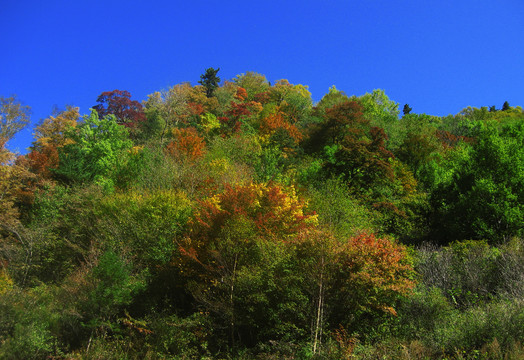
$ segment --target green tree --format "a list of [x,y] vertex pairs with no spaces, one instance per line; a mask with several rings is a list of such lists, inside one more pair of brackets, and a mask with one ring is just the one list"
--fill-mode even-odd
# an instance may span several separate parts
[[206,94],[208,98],[213,96],[214,91],[218,88],[221,79],[217,76],[217,74],[220,69],[220,68],[215,69],[213,68],[208,68],[205,73],[200,76],[200,80],[197,82],[200,84],[206,89]]
[[369,119],[374,126],[379,126],[384,128],[393,122],[398,119],[399,112],[398,108],[399,104],[389,99],[389,98],[382,89],[376,89],[371,93],[367,93],[357,98],[359,103],[361,104],[363,108],[364,116]]
[[499,129],[496,124],[479,125],[478,134],[473,144],[465,149],[465,155],[451,165],[447,175],[432,194],[431,198],[435,211],[433,215],[433,235],[443,242],[459,239],[487,239],[492,241],[505,239],[522,234],[522,224],[524,220],[524,122],[520,120],[515,123],[503,125]]
[[393,168],[388,160],[394,156],[385,148],[386,135],[382,129],[370,125],[370,121],[363,116],[362,106],[355,101],[348,101],[326,110],[325,121],[318,125],[310,137],[308,146],[311,151],[322,152],[325,160],[324,167],[328,174],[342,177],[354,189],[361,193],[365,193],[372,189],[377,190],[379,185],[392,180],[394,176]]
[[337,90],[334,84],[333,86],[329,88],[329,92],[325,95],[322,98],[319,102],[315,107],[314,112],[315,116],[321,117],[325,115],[326,110],[334,106],[348,101],[349,98],[343,91]]
[[68,131],[67,136],[72,142],[59,149],[59,166],[55,171],[56,175],[67,181],[81,183],[94,182],[106,186],[110,189],[115,186],[117,176],[125,167],[130,159],[132,143],[128,136],[128,132],[126,128],[118,124],[116,119],[112,114],[102,119],[99,118],[97,112],[93,110],[90,115],[85,117],[83,123]]
[[502,111],[510,110],[511,108],[508,102],[509,101],[505,101],[502,107]]
[[410,104],[405,104],[403,108],[403,113],[404,115],[408,115],[412,110],[412,108],[408,105]]
[[254,72],[245,72],[247,73],[238,75],[233,79],[234,83],[240,87],[244,88],[247,92],[248,97],[246,99],[250,101],[255,100],[255,96],[268,91],[270,86],[265,76]]

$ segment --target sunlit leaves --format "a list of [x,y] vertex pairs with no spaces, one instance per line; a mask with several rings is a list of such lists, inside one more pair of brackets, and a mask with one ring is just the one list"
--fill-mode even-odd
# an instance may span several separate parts
[[86,116],[83,123],[68,132],[67,136],[72,142],[60,148],[60,162],[56,174],[68,181],[83,183],[91,181],[106,185],[111,188],[115,185],[114,181],[117,171],[125,165],[127,151],[131,149],[133,143],[129,140],[127,130],[118,124],[114,116],[108,116],[102,119],[98,117],[97,111],[93,111],[90,116]]

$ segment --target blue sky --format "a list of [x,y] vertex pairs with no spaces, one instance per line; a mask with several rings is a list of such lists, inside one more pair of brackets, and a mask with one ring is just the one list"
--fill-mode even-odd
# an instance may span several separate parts
[[[436,115],[457,114],[463,107],[496,105],[499,109],[506,100],[513,106],[524,105],[524,47],[521,42],[524,32],[524,5],[522,1],[443,0],[437,1],[404,0],[286,1],[135,1],[131,0],[77,1],[36,1],[0,0],[0,31],[3,49],[0,59],[0,96],[15,95],[32,109],[32,125],[49,115],[55,106],[76,105],[84,115],[101,92],[117,89],[130,91],[134,100],[144,100],[150,93],[187,81],[195,85],[207,67],[220,68],[219,76],[224,80],[231,79],[238,74],[253,71],[266,75],[269,80],[288,79],[291,83],[308,85],[316,102],[334,85],[349,95],[361,95],[377,88],[384,89],[387,95],[402,106],[408,102],[415,112]],[[32,128],[28,127],[7,144],[10,149],[24,153],[32,140]]]

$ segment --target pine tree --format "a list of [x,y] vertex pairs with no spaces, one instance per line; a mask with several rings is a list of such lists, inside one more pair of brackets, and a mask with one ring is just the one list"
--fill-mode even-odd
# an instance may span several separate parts
[[207,97],[212,97],[213,94],[216,88],[218,88],[221,79],[217,76],[217,74],[220,69],[220,68],[215,69],[213,68],[207,68],[205,74],[200,75],[200,79],[201,79],[198,83],[202,85],[206,88],[206,93]]

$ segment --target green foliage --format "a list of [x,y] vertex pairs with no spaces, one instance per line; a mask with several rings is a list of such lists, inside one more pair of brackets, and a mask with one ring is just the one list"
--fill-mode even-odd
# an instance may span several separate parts
[[468,150],[465,157],[459,160],[452,169],[453,175],[439,185],[432,195],[432,202],[435,209],[433,228],[435,233],[439,233],[440,241],[445,241],[446,237],[450,239],[484,238],[494,241],[508,238],[522,233],[524,194],[524,147],[524,125],[520,122],[504,126],[499,129],[492,125],[480,127],[478,136],[475,142]]
[[[78,110],[71,106],[70,117],[39,126],[33,153],[17,158],[5,149],[5,140],[27,123],[27,111],[13,99],[3,99],[7,107],[0,114],[0,132],[7,134],[0,142],[0,359],[70,358],[101,359],[141,358],[306,359],[424,359],[428,358],[495,359],[522,358],[524,277],[524,118],[522,108],[505,106],[503,110],[467,107],[458,114],[441,117],[412,113],[407,103],[400,119],[398,105],[381,90],[351,98],[334,87],[314,106],[307,86],[280,80],[271,85],[263,75],[249,72],[219,86],[218,69],[209,68],[197,87],[185,82],[151,95],[144,103],[146,119],[132,128],[132,139],[112,115],[100,119],[95,111],[77,124]],[[409,249],[400,243],[419,245]]]
[[130,252],[135,259],[135,265],[140,264],[153,267],[167,264],[171,259],[172,255],[177,249],[177,238],[181,237],[191,213],[191,205],[183,192],[172,191],[159,191],[151,193],[126,192],[105,197],[98,206],[97,213],[98,222],[97,231],[105,241],[107,245]]
[[213,68],[208,68],[205,73],[200,76],[199,84],[200,83],[206,89],[206,93],[207,97],[211,97],[218,86],[219,82],[220,84],[220,79],[217,75],[217,74],[220,69],[220,68],[215,69]]
[[143,287],[143,284],[131,275],[131,267],[118,255],[114,251],[108,250],[98,259],[98,263],[93,270],[91,275],[95,284],[95,288],[90,295],[90,305],[95,314],[99,314],[100,318],[105,319],[114,313],[114,308],[124,305],[128,305],[132,300],[134,294]]
[[60,325],[60,312],[53,300],[52,294],[44,285],[23,294],[15,289],[0,296],[0,357],[4,359],[40,359],[54,355],[59,355],[59,340],[58,336]]
[[269,90],[270,86],[265,76],[254,72],[245,72],[247,73],[238,75],[233,79],[234,83],[240,87],[244,88],[247,92],[248,97],[247,99],[251,101],[255,99],[256,95],[263,93]]
[[165,356],[172,356],[178,359],[205,358],[211,356],[209,347],[212,340],[213,330],[209,315],[201,312],[197,312],[187,317],[182,317],[172,314],[161,314],[152,318],[150,322],[150,329],[154,335],[152,344],[157,354],[162,354]]
[[354,236],[363,230],[372,230],[377,228],[377,221],[378,214],[371,211],[358,202],[358,200],[350,194],[348,187],[342,181],[335,179],[328,179],[314,189],[312,186],[308,192],[310,199],[309,207],[317,213],[319,217],[319,223],[328,228],[338,237],[343,238]]
[[467,352],[471,352],[497,339],[503,349],[509,348],[511,344],[524,338],[524,330],[521,325],[524,318],[524,307],[521,301],[516,301],[511,303],[501,302],[487,305],[470,309],[462,313],[454,312],[442,318],[435,330],[434,346],[441,349],[445,352],[450,353],[458,349]]
[[399,115],[399,110],[398,108],[399,104],[389,99],[389,97],[385,94],[384,90],[376,89],[371,93],[367,93],[357,98],[352,98],[357,100],[364,110],[364,117],[370,121],[372,125],[383,128],[389,136],[392,127],[394,127]]
[[349,97],[342,91],[340,91],[333,85],[329,90],[327,94],[323,96],[319,103],[315,107],[315,115],[322,117],[325,115],[326,110],[335,106],[335,105],[339,105],[349,100]]
[[61,162],[55,172],[59,177],[69,182],[78,183],[94,182],[109,190],[115,187],[116,174],[127,165],[128,153],[133,143],[129,140],[127,130],[118,124],[115,117],[110,115],[100,120],[96,111],[92,111],[90,116],[86,117],[82,123],[68,133],[71,143],[61,148],[59,152]]
[[393,323],[399,333],[395,335],[405,337],[409,339],[418,339],[430,340],[437,326],[441,326],[442,317],[450,317],[456,314],[453,307],[442,293],[441,289],[437,287],[429,287],[421,284],[415,288],[413,295],[407,298],[402,299],[398,308],[398,317]]

